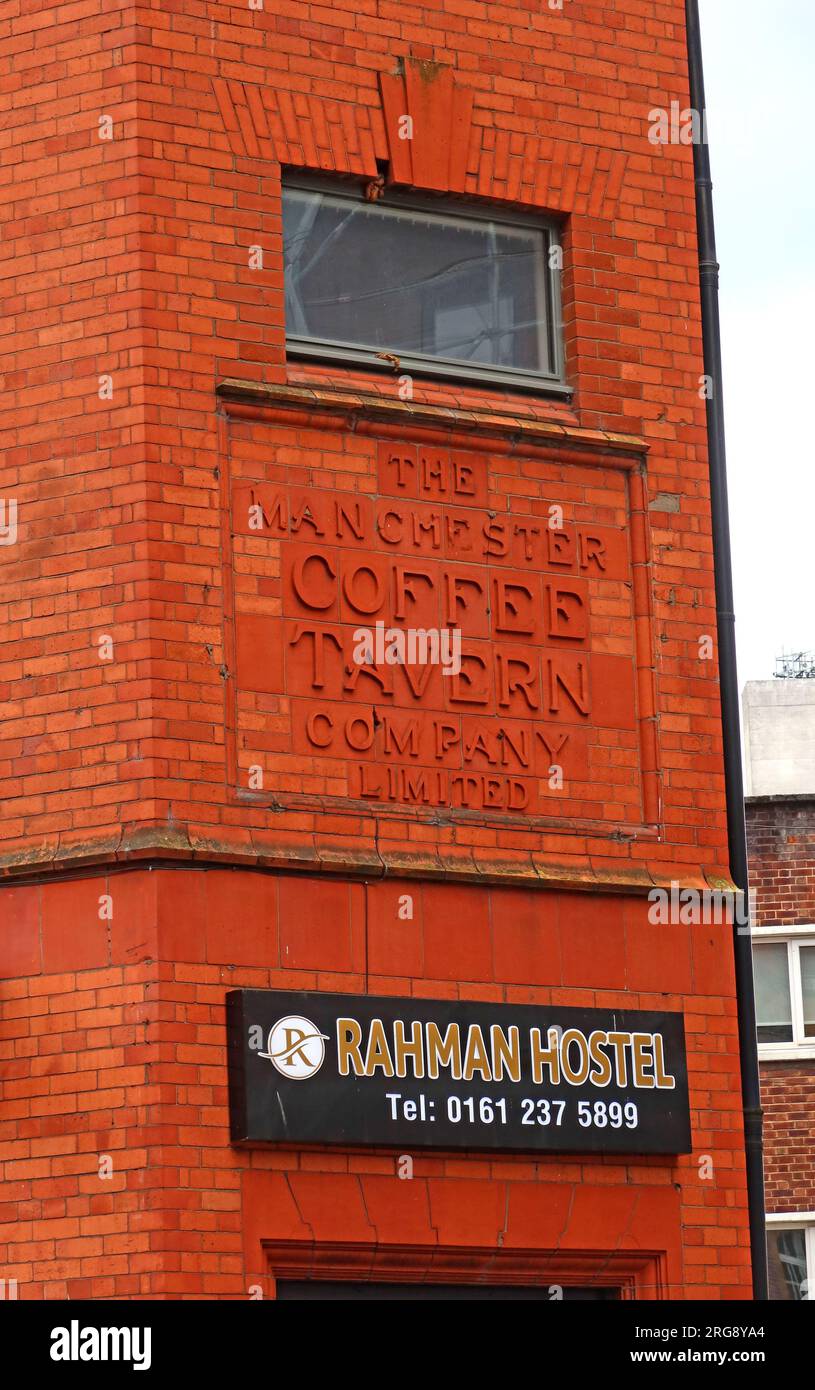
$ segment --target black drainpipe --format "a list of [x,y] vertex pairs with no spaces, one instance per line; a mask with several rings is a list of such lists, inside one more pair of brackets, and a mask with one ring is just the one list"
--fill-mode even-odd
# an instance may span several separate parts
[[[691,107],[700,117],[702,135],[693,146],[704,358],[704,370],[713,386],[706,401],[717,617],[720,689],[723,730],[729,856],[732,876],[747,905],[748,873],[741,752],[739,696],[737,672],[724,423],[719,304],[719,268],[716,253],[709,151],[706,136],[706,108],[698,0],[686,0]],[[754,1299],[768,1299],[762,1128],[751,939],[749,930],[736,923],[733,934],[735,963],[750,1232]]]

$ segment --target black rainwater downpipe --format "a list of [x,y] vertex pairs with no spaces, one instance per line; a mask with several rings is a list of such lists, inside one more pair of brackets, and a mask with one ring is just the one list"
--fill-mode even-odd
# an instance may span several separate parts
[[[716,254],[709,150],[706,135],[706,108],[698,0],[686,0],[691,108],[700,116],[700,136],[693,145],[705,373],[713,386],[706,400],[719,658],[720,694],[722,711],[729,856],[732,878],[748,903],[748,870],[741,754],[740,723],[725,444],[719,305],[719,267]],[[735,963],[750,1232],[754,1299],[768,1299],[762,1128],[751,939],[749,931],[735,923],[733,936]]]

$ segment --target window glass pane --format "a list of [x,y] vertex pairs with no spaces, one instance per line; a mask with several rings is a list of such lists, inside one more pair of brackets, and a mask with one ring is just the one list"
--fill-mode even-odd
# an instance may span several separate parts
[[785,942],[754,946],[754,962],[758,1042],[768,1043],[792,1041],[793,1037],[788,964],[788,949]]
[[803,1006],[804,1033],[807,1038],[815,1038],[815,946],[802,946],[799,951]]
[[805,1229],[779,1231],[770,1229],[768,1235],[769,1292],[771,1300],[782,1301],[803,1301],[808,1299],[808,1291]]
[[286,324],[288,335],[402,355],[419,354],[442,359],[536,373],[552,373],[547,305],[548,236],[542,229],[381,204],[293,187],[284,190],[283,201]]

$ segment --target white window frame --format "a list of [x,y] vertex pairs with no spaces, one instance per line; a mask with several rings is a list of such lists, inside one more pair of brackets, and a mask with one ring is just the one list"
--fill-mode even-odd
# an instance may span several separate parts
[[755,945],[768,944],[786,944],[788,948],[788,974],[790,986],[793,1040],[779,1043],[758,1042],[759,1061],[804,1060],[815,1060],[815,1038],[806,1037],[804,1031],[803,1004],[799,952],[801,946],[815,947],[815,924],[754,927],[751,934]]
[[778,1231],[804,1229],[807,1270],[807,1301],[815,1301],[815,1212],[799,1213],[766,1213],[766,1225],[768,1233]]

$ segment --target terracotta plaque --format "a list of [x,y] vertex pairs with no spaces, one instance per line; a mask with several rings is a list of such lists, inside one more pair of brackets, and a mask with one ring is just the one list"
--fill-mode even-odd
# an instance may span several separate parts
[[[376,476],[358,490],[300,482],[297,469],[275,469],[276,480],[236,481],[232,495],[232,527],[236,540],[237,776],[250,788],[252,767],[266,770],[261,790],[334,798],[338,804],[486,817],[642,820],[635,642],[627,478],[623,470],[535,464],[520,494],[495,507],[494,461],[504,484],[520,464],[478,452],[379,442],[376,447]],[[607,506],[590,505],[585,486],[607,488]]]

